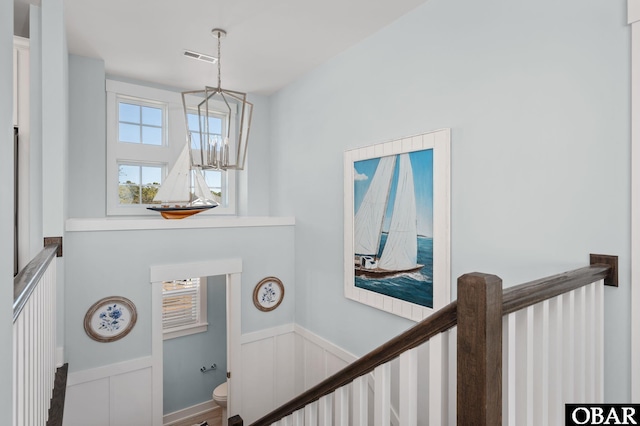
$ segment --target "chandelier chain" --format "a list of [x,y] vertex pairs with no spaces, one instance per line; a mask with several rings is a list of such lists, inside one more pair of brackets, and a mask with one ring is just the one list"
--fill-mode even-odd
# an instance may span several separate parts
[[222,38],[220,33],[218,33],[218,38],[217,36],[218,41],[217,45],[218,55],[218,89],[222,88],[221,87],[221,53],[220,55],[221,47],[221,38]]

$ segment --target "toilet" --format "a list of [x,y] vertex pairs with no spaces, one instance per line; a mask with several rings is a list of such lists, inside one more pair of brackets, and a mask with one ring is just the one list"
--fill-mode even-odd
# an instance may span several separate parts
[[227,381],[221,384],[215,388],[212,394],[212,398],[215,403],[222,408],[222,414],[223,424],[226,424],[227,414]]

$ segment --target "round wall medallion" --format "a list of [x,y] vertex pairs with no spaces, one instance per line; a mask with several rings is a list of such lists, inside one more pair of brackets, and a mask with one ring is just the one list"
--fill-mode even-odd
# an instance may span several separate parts
[[260,310],[266,312],[276,309],[280,304],[284,296],[284,287],[281,280],[275,277],[266,277],[259,282],[256,286],[253,293],[253,301],[255,306]]
[[114,296],[101,299],[92,305],[87,312],[84,319],[84,328],[89,337],[99,342],[110,342],[118,340],[124,337],[131,331],[137,320],[137,312],[135,306],[130,300],[123,297]]

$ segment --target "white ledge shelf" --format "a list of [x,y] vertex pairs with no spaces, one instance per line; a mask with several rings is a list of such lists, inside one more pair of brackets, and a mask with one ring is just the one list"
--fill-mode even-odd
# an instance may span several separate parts
[[115,231],[171,229],[231,228],[246,227],[258,227],[291,226],[295,226],[295,217],[224,217],[220,216],[216,217],[200,218],[195,217],[176,220],[168,220],[160,218],[130,218],[71,218],[66,220],[65,231],[70,232]]

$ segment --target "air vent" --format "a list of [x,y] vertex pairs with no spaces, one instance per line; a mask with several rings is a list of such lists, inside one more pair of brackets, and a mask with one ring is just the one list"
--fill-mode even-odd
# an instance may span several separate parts
[[214,57],[196,52],[187,50],[184,51],[184,56],[195,59],[203,61],[209,63],[215,63],[217,59]]

